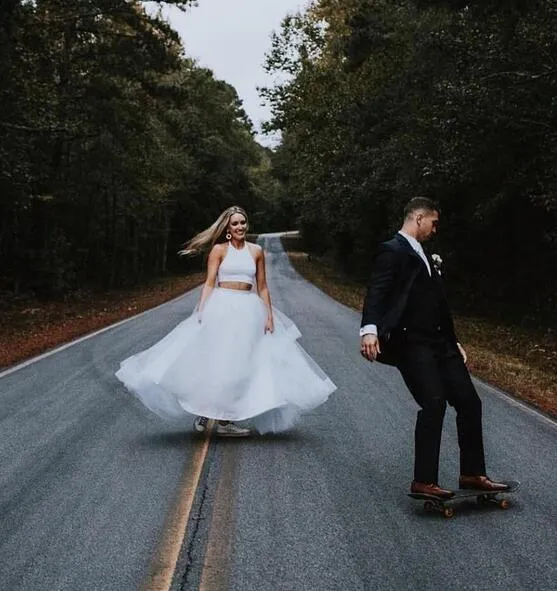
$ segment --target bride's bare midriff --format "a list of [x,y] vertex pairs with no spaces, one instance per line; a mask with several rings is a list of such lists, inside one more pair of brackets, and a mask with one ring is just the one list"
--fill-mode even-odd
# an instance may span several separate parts
[[248,283],[240,282],[224,281],[226,282],[219,282],[218,287],[229,289],[232,289],[245,291],[249,291],[252,289],[252,285]]

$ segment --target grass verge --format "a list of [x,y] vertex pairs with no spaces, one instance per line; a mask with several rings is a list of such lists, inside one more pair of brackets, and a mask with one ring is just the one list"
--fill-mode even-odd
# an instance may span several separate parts
[[[66,297],[63,301],[42,302],[28,297],[13,298],[5,302],[0,301],[0,313],[2,317],[0,328],[0,369],[4,369],[28,358],[34,356],[79,337],[95,331],[173,299],[201,284],[205,279],[205,272],[199,272],[181,276],[171,276],[156,280],[147,285],[126,290],[115,290],[101,293],[87,292],[79,292]],[[258,234],[247,234],[247,240],[257,242]]]
[[[455,322],[457,333],[468,354],[468,367],[474,375],[532,405],[549,415],[557,418],[557,337],[552,332],[527,330],[516,326],[499,324],[489,319],[455,315]],[[356,310],[361,311],[365,287],[344,275],[332,265],[315,257],[310,257],[300,249],[299,239],[287,238],[282,241],[292,264],[300,274],[336,300]]]
[[6,303],[1,307],[2,323],[0,327],[0,368],[5,368],[57,346],[168,301],[201,284],[206,276],[203,272],[182,276],[173,276],[161,279],[139,288],[98,293],[81,292],[68,297],[63,301],[41,302],[28,298],[24,298]]

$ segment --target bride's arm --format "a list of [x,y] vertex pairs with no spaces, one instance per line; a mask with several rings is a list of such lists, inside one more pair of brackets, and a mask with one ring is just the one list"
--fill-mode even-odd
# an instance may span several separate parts
[[217,274],[222,258],[222,251],[220,245],[215,245],[212,249],[209,255],[207,265],[207,273],[206,280],[203,287],[200,300],[197,309],[198,313],[201,313],[207,300],[211,294],[216,284]]
[[259,248],[258,250],[256,262],[256,277],[258,293],[267,308],[268,314],[265,329],[266,332],[273,332],[274,328],[273,315],[270,295],[266,280],[265,261],[263,248]]

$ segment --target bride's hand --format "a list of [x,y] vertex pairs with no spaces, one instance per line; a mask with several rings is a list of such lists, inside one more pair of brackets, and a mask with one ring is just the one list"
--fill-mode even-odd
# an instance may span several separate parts
[[265,326],[265,333],[270,332],[268,333],[273,333],[274,331],[274,322],[272,317],[268,317]]

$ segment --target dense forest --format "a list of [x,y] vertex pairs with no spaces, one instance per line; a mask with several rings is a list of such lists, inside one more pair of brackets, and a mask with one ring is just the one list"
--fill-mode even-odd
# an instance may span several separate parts
[[[234,89],[188,58],[177,34],[159,14],[147,14],[140,2],[125,0],[0,0],[0,295],[32,293],[40,297],[54,297],[82,287],[110,288],[138,283],[161,274],[177,262],[176,251],[187,238],[212,222],[222,209],[237,202],[252,212],[256,226],[267,218],[267,197],[278,182],[271,177],[270,153],[255,141],[253,128]],[[196,263],[182,261],[180,269]],[[173,2],[184,9],[189,2]]]
[[461,307],[555,328],[557,303],[557,14],[556,0],[406,1],[384,0],[314,0],[304,12],[286,18],[280,31],[274,35],[265,67],[285,82],[262,91],[274,111],[268,129],[281,131],[283,140],[274,157],[275,175],[283,183],[282,212],[295,212],[309,249],[335,258],[347,272],[363,278],[368,271],[370,256],[377,242],[391,235],[400,225],[402,206],[411,196],[424,195],[437,200],[442,210],[441,228],[433,248],[441,254],[452,295],[460,297]]
[[[365,278],[374,246],[397,229],[403,204],[414,195],[428,195],[439,202],[442,212],[441,230],[432,248],[441,253],[450,290],[467,308],[552,327],[557,324],[557,28],[557,0],[413,1],[373,0],[313,0],[303,12],[287,17],[271,39],[265,67],[284,82],[261,91],[273,110],[267,129],[281,134],[282,143],[272,152],[257,143],[252,125],[234,89],[187,57],[187,47],[160,14],[148,12],[135,0],[0,0],[0,296],[29,292],[47,298],[85,287],[110,288],[140,283],[174,268],[184,269],[196,262],[177,261],[176,252],[185,239],[211,222],[224,207],[237,202],[251,211],[254,231],[301,228],[308,250],[328,256],[354,277]],[[168,2],[185,8],[190,2]]]

